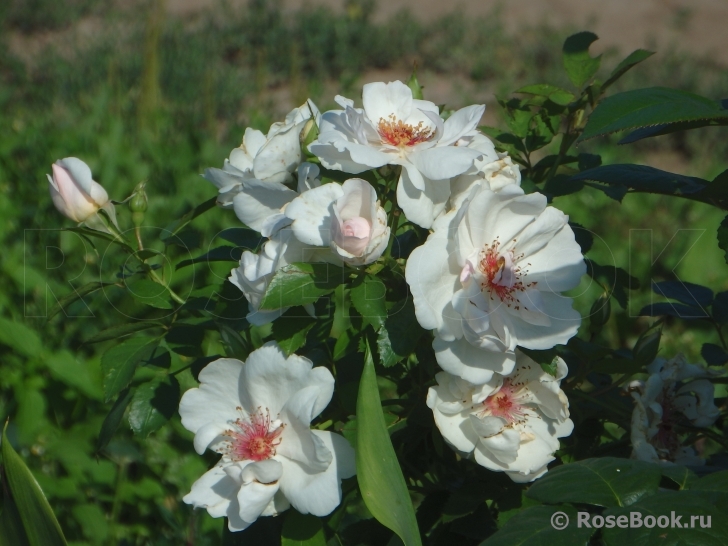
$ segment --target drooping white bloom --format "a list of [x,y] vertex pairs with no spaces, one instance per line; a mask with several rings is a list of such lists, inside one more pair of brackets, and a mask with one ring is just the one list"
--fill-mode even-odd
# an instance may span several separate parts
[[301,242],[312,245],[330,247],[342,261],[353,265],[362,265],[370,263],[379,258],[386,248],[391,230],[387,225],[387,215],[377,199],[376,191],[367,181],[360,179],[349,179],[341,185],[334,183],[325,184],[302,194],[285,207],[285,215],[293,221],[291,228],[296,236]]
[[516,365],[513,373],[506,377],[496,375],[483,385],[475,385],[446,372],[436,374],[438,385],[429,389],[426,403],[433,411],[435,422],[446,441],[456,450],[466,455],[473,454],[477,463],[493,471],[505,471],[513,481],[521,483],[535,480],[546,472],[548,463],[554,460],[553,454],[560,446],[558,438],[568,436],[573,431],[573,423],[569,418],[568,401],[559,384],[568,371],[565,362],[558,357],[556,377],[549,375],[535,362],[519,351],[516,351]]
[[443,207],[449,195],[449,179],[470,169],[475,159],[482,156],[482,152],[474,148],[457,144],[462,138],[472,135],[484,111],[484,105],[474,105],[461,109],[444,121],[440,115],[438,107],[432,102],[414,99],[410,87],[396,80],[387,84],[380,82],[366,84],[362,89],[363,109],[354,108],[354,102],[338,95],[335,100],[344,109],[326,112],[322,117],[319,138],[309,146],[309,150],[319,158],[325,167],[355,174],[389,164],[403,166],[398,188],[401,206],[408,219],[426,228],[431,226],[439,207]]
[[497,193],[478,185],[463,206],[440,217],[426,243],[412,252],[406,267],[406,278],[413,295],[417,319],[423,328],[435,330],[434,347],[438,363],[444,370],[476,384],[488,382],[494,373],[509,374],[514,364],[513,351],[517,345],[536,350],[547,349],[566,342],[576,333],[581,320],[579,313],[572,309],[572,300],[559,293],[576,287],[585,271],[585,264],[565,214],[547,205],[545,196],[537,193],[526,195],[516,184],[508,184]]
[[80,159],[73,157],[69,157],[55,162],[52,166],[53,175],[47,175],[51,197],[57,210],[70,219],[76,222],[86,222],[90,228],[108,231],[96,216],[100,209],[105,209],[112,222],[116,225],[115,209],[103,187],[92,179],[92,174],[88,165]]
[[646,368],[650,375],[645,382],[637,381],[631,382],[628,387],[635,404],[632,417],[631,439],[633,447],[633,458],[654,462],[699,465],[704,464],[704,460],[697,455],[692,447],[681,444],[676,428],[681,422],[690,421],[693,426],[708,427],[712,425],[721,413],[714,403],[714,388],[712,383],[706,379],[717,374],[699,366],[687,363],[683,355],[679,354],[671,360],[657,359]]
[[284,184],[291,181],[302,160],[301,146],[299,138],[301,132],[313,113],[315,121],[320,124],[320,113],[312,101],[308,101],[290,112],[283,123],[277,122],[272,125],[267,135],[257,130],[247,128],[241,146],[233,150],[222,169],[210,168],[205,170],[204,177],[215,185],[219,191],[218,204],[224,207],[233,206],[236,213],[244,223],[253,229],[261,231],[261,222],[296,197],[296,193]]
[[[280,229],[267,241],[263,245],[262,249],[257,254],[244,250],[238,267],[232,270],[229,280],[242,291],[249,304],[249,312],[246,318],[251,324],[260,325],[269,323],[284,314],[289,307],[279,307],[261,310],[260,305],[267,288],[276,271],[287,265],[297,262],[327,262],[336,265],[342,265],[342,260],[329,249],[305,243],[296,238],[292,229],[285,227]],[[310,315],[314,316],[313,304],[304,306]]]
[[200,387],[187,391],[182,397],[179,410],[183,425],[194,434],[194,447],[200,455],[208,448],[222,455],[221,460],[192,485],[191,492],[182,499],[197,508],[205,508],[212,517],[228,517],[230,531],[240,531],[252,524],[260,516],[274,516],[292,506],[301,513],[325,517],[341,502],[341,480],[355,475],[354,450],[343,436],[325,431],[311,430],[310,423],[331,401],[335,379],[325,367],[313,368],[310,360],[293,354],[287,358],[274,341],[249,354],[247,362],[226,358],[209,363],[199,375]]

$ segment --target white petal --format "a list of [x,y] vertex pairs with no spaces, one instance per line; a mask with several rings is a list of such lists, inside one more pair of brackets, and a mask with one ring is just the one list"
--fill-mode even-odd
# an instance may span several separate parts
[[362,98],[364,109],[368,118],[376,125],[381,119],[388,120],[392,115],[396,119],[401,120],[405,120],[409,117],[413,107],[413,103],[412,92],[408,86],[399,81],[387,83],[380,82],[376,82],[365,84],[362,91]]
[[471,168],[475,159],[482,154],[476,150],[464,147],[450,147],[435,147],[409,154],[408,158],[422,174],[424,176],[433,180],[445,180],[461,174]]
[[454,143],[462,137],[476,128],[482,117],[485,109],[485,105],[471,105],[457,111],[446,120],[444,124],[444,131],[442,136],[438,142],[437,146],[448,146]]
[[343,195],[343,191],[340,185],[335,183],[330,183],[310,190],[301,194],[288,205],[285,210],[286,216],[293,220],[291,227],[297,239],[304,243],[319,246],[328,246],[331,240],[331,224],[334,215],[332,205],[337,199]]
[[248,527],[251,522],[246,522],[239,517],[239,507],[237,496],[240,484],[228,476],[219,464],[207,472],[193,484],[190,492],[182,498],[184,502],[192,505],[196,508],[205,508],[212,517],[229,517],[229,528],[234,531],[242,530]]
[[313,413],[320,395],[320,389],[316,386],[310,386],[297,391],[288,401],[281,412],[281,418],[286,425],[281,437],[281,443],[277,450],[278,454],[298,462],[311,472],[321,472],[329,466],[333,455],[310,430],[310,423],[313,417]]
[[319,390],[312,409],[314,416],[318,415],[329,403],[333,394],[334,380],[329,370],[323,367],[312,368],[311,360],[292,354],[287,358],[275,342],[269,342],[250,354],[245,364],[241,378],[242,388],[248,394],[252,407],[268,408],[272,416],[278,414],[295,393],[309,386],[316,386]]
[[457,450],[463,453],[469,453],[473,451],[478,440],[478,436],[473,429],[468,417],[468,413],[467,409],[454,413],[446,413],[441,410],[441,405],[454,403],[453,398],[444,386],[438,385],[429,389],[427,399],[427,404],[433,411],[434,420],[444,439]]
[[403,169],[397,188],[397,202],[404,212],[408,220],[424,228],[429,229],[435,220],[444,210],[450,194],[450,185],[448,181],[433,181],[427,178],[422,178],[424,189],[418,189],[413,183],[409,176],[410,170]]
[[498,352],[488,351],[475,347],[463,338],[451,341],[445,341],[436,336],[433,343],[433,347],[435,351],[438,364],[446,371],[474,384],[482,384],[490,381],[495,372],[505,376],[512,371],[515,364],[515,355],[511,352]]
[[519,432],[513,429],[507,428],[502,430],[499,434],[484,438],[481,437],[480,442],[476,448],[475,453],[476,461],[482,465],[481,459],[486,458],[497,464],[504,465],[508,465],[516,460],[521,442],[521,436]]
[[233,197],[233,206],[236,214],[240,220],[250,228],[260,232],[263,226],[270,217],[281,213],[281,208],[297,196],[296,192],[279,183],[265,182],[254,179],[248,179],[241,184],[240,192]]
[[406,265],[405,276],[411,291],[415,306],[415,311],[418,321],[423,328],[428,330],[443,328],[448,312],[452,320],[460,321],[460,315],[453,310],[451,303],[454,294],[458,287],[459,268],[452,258],[448,249],[448,240],[437,233],[430,236],[425,244],[417,248],[411,253]]
[[530,324],[516,316],[510,316],[514,331],[514,335],[517,339],[519,345],[529,349],[540,350],[550,349],[558,344],[564,344],[575,335],[581,322],[581,317],[578,311],[572,308],[572,299],[561,295],[548,292],[542,292],[543,306],[551,321],[551,326],[538,326]]
[[199,374],[200,387],[185,392],[180,402],[179,411],[183,426],[195,434],[201,427],[214,423],[224,425],[239,416],[236,407],[241,405],[242,392],[240,386],[243,363],[235,359],[224,358],[209,363]]
[[309,513],[321,517],[330,513],[341,503],[341,480],[353,476],[355,472],[355,457],[353,448],[342,436],[330,432],[314,430],[313,432],[333,455],[332,462],[324,472],[310,473],[297,463],[293,461],[284,461],[284,472],[280,482],[281,489],[290,502],[300,513],[305,514]]

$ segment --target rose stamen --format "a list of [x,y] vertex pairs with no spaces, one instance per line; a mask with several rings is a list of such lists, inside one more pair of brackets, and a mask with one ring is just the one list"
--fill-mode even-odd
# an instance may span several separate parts
[[401,120],[397,119],[391,113],[388,119],[380,118],[378,126],[378,133],[384,142],[393,146],[400,147],[410,147],[423,142],[429,141],[434,135],[434,130],[425,126],[421,120],[415,127],[405,123]]
[[223,451],[228,456],[234,461],[240,461],[247,460],[260,461],[268,459],[276,454],[276,448],[280,443],[284,425],[278,420],[271,422],[270,412],[266,407],[265,415],[259,407],[256,413],[250,414],[248,418],[242,417],[234,421],[231,429],[227,430],[224,434],[229,440]]

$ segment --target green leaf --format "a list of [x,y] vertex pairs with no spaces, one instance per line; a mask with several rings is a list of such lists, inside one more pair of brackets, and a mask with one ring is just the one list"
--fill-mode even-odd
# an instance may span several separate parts
[[728,353],[719,345],[708,343],[702,344],[701,355],[708,365],[715,366],[721,366],[727,362],[728,362]]
[[519,93],[524,93],[547,97],[548,99],[557,104],[563,106],[567,105],[575,100],[575,96],[570,92],[561,88],[548,84],[536,84],[524,86],[514,92]]
[[601,59],[601,55],[593,59],[589,53],[589,46],[598,39],[598,36],[590,32],[581,32],[567,38],[563,46],[563,63],[569,78],[576,87],[580,88],[595,75],[600,66]]
[[[679,196],[708,203],[701,193],[708,185],[707,181],[696,177],[692,177],[671,173],[647,166],[628,164],[617,164],[602,166],[587,170],[572,176],[571,181],[592,181],[623,189],[622,197],[627,191]],[[591,185],[601,190],[601,186]],[[616,200],[621,202],[621,197]]]
[[292,508],[286,512],[286,514],[281,536],[281,546],[326,546],[326,541],[321,518],[311,515],[303,515]]
[[107,402],[129,385],[134,375],[136,368],[141,361],[152,359],[159,342],[159,338],[140,337],[130,339],[107,350],[101,357],[101,366],[103,373],[103,384],[105,397]]
[[226,357],[236,358],[243,361],[246,360],[249,354],[254,349],[250,345],[237,331],[227,324],[219,322],[218,327],[222,342],[225,348]]
[[9,347],[21,355],[31,358],[39,356],[42,351],[42,344],[40,338],[36,332],[32,329],[19,322],[0,317],[0,343]]
[[420,100],[424,100],[423,88],[420,84],[417,78],[416,64],[413,68],[412,74],[407,82],[407,86],[409,87],[412,92],[413,99]]
[[[725,517],[725,506],[719,507],[699,492],[687,491],[663,491],[643,499],[627,508],[613,508],[604,512],[604,516],[624,516],[631,518],[633,513],[640,513],[642,521],[648,515],[656,519],[665,515],[669,521],[667,528],[656,525],[649,528],[644,525],[627,528],[614,527],[604,529],[603,539],[606,546],[645,545],[673,545],[724,546],[728,541],[728,521]],[[711,517],[711,528],[702,528],[699,520],[691,523],[691,516],[702,516],[707,522],[707,516]],[[672,527],[672,513],[683,518],[678,522],[682,527]]]
[[720,102],[684,91],[661,87],[653,87],[619,93],[605,99],[597,106],[590,116],[582,134],[576,142],[624,130],[657,125],[709,120],[718,121],[722,123],[728,122],[728,110],[724,109]]
[[634,51],[619,63],[602,86],[601,90],[603,92],[614,83],[631,68],[642,62],[654,54],[654,52],[642,49],[639,49]]
[[386,300],[386,287],[379,279],[371,275],[366,275],[363,280],[351,289],[351,301],[355,308],[361,315],[364,320],[365,324],[371,324],[376,332],[384,325],[387,317]]
[[728,216],[726,216],[719,226],[717,233],[718,244],[719,248],[725,252],[724,257],[727,264],[728,262]]
[[677,484],[681,490],[686,489],[691,489],[699,480],[695,473],[683,466],[673,465],[663,465],[661,468],[662,474],[669,479]]
[[104,420],[100,430],[96,445],[96,451],[98,452],[108,445],[121,422],[123,418],[125,411],[132,399],[132,391],[128,388],[122,391]]
[[357,402],[357,446],[356,455],[357,477],[363,500],[371,513],[382,524],[396,533],[402,540],[405,546],[421,546],[420,534],[409,493],[385,424],[371,352],[367,342],[364,368],[361,378]]
[[544,503],[560,503],[565,502],[589,504],[606,507],[615,506],[629,506],[641,498],[657,491],[661,477],[660,466],[642,461],[605,457],[584,460],[560,466],[553,469],[528,489],[526,496]]
[[391,309],[383,327],[380,328],[377,340],[377,345],[381,363],[385,367],[390,367],[411,354],[415,349],[420,339],[425,332],[420,326],[415,315],[414,303],[409,299],[404,302],[399,302]]
[[597,361],[591,369],[594,372],[610,374],[623,373],[636,373],[640,371],[642,366],[642,362],[627,358],[611,358]]
[[12,498],[23,525],[30,546],[66,546],[66,540],[49,504],[36,480],[21,458],[12,447],[4,429],[1,447],[4,471]]
[[713,294],[712,290],[706,287],[692,283],[680,281],[665,281],[661,282],[652,282],[652,289],[656,294],[661,295],[667,298],[676,300],[687,305],[702,307],[711,305],[713,301]]
[[344,270],[340,267],[325,263],[293,263],[276,271],[267,288],[260,305],[260,310],[272,310],[314,303],[320,296],[330,293],[345,281]]
[[54,353],[45,358],[45,364],[51,372],[54,377],[64,383],[81,391],[85,395],[93,399],[102,399],[103,397],[101,386],[101,382],[96,374],[97,369],[89,360],[79,360],[78,356],[68,351],[63,350]]
[[[11,495],[7,493],[2,500],[2,510],[0,513],[0,546],[29,546],[28,538],[23,527],[21,518],[16,505]],[[5,477],[4,470],[0,465],[0,484],[5,486],[7,478]]]
[[144,438],[161,427],[176,413],[179,402],[179,384],[173,375],[165,378],[154,380],[138,387],[132,398],[129,415],[129,422],[134,433]]
[[[670,123],[654,125],[638,129],[630,133],[618,141],[618,145],[629,144],[648,138],[670,134],[675,132],[684,131],[705,127],[716,126],[724,126],[728,125],[728,119],[718,118],[716,119],[701,119],[693,121]],[[725,101],[722,101],[723,106],[725,107]]]
[[163,229],[160,238],[166,244],[170,244],[170,241],[188,224],[199,215],[215,207],[217,200],[217,196],[216,196],[198,205],[175,221],[171,223]]
[[585,259],[587,267],[587,274],[600,284],[604,289],[608,290],[617,301],[623,309],[627,309],[628,295],[627,290],[635,290],[640,287],[639,280],[627,273],[624,269],[615,267],[610,265],[601,265],[589,259]]
[[194,258],[181,261],[175,266],[175,270],[178,270],[188,266],[200,263],[221,262],[239,262],[244,250],[244,248],[225,245],[211,249],[206,253],[200,256]]
[[165,287],[153,281],[146,279],[138,279],[127,284],[127,291],[139,302],[149,306],[161,309],[171,309],[174,307],[169,300],[169,293]]
[[56,302],[59,304],[48,313],[47,320],[49,320],[60,312],[65,310],[71,304],[87,295],[107,286],[111,286],[115,284],[111,282],[90,282],[78,288],[74,288],[74,293],[65,296]]
[[[596,530],[577,526],[577,512],[575,508],[567,505],[557,506],[533,506],[520,511],[510,518],[502,528],[482,543],[481,546],[533,546],[556,545],[587,545],[591,536]],[[556,518],[556,522],[562,523],[566,521],[562,516],[556,516],[557,512],[565,514],[569,522],[566,528],[559,530],[555,529],[552,524],[552,518]]]
[[272,333],[273,337],[286,354],[289,355],[305,345],[308,332],[316,324],[316,320],[307,315],[302,308],[297,308],[294,312],[297,316],[289,316],[290,311],[279,318],[272,323]]
[[237,247],[250,250],[254,252],[259,248],[261,244],[265,239],[257,232],[248,228],[229,228],[218,233],[217,237],[221,238],[232,243]]
[[121,324],[101,331],[84,342],[84,344],[90,344],[114,339],[118,339],[129,334],[153,328],[164,328],[164,324],[157,322],[132,322],[134,323]]
[[500,129],[486,126],[480,126],[479,129],[493,140],[497,150],[501,152],[507,152],[516,161],[526,150],[521,138],[520,138],[513,134],[504,132]]

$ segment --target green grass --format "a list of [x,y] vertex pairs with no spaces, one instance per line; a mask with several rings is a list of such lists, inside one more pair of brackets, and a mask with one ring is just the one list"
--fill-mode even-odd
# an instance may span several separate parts
[[[100,458],[94,458],[94,441],[109,406],[101,400],[99,356],[112,342],[84,346],[83,341],[104,328],[124,322],[130,309],[114,289],[87,299],[89,309],[79,305],[70,309],[86,318],[42,317],[70,290],[103,275],[112,277],[119,265],[75,235],[52,230],[71,225],[53,209],[44,178],[54,160],[72,155],[84,159],[115,200],[125,199],[140,180],[148,180],[148,225],[161,227],[216,191],[198,175],[208,166],[220,166],[231,148],[239,144],[245,125],[265,130],[280,110],[275,93],[286,88],[296,105],[310,95],[323,109],[333,105],[333,92],[357,97],[366,70],[387,69],[406,77],[416,59],[424,84],[463,75],[500,97],[524,84],[542,82],[569,85],[561,67],[561,44],[566,34],[545,28],[525,30],[518,36],[505,36],[496,17],[475,22],[457,14],[427,25],[406,14],[381,26],[371,22],[372,3],[352,1],[343,16],[317,8],[285,17],[274,2],[254,1],[241,12],[223,8],[188,20],[162,19],[152,7],[121,11],[92,0],[55,3],[49,0],[11,1],[1,7],[0,58],[0,285],[0,318],[24,327],[17,335],[0,335],[0,418],[12,417],[10,433],[47,493],[65,531],[74,544],[183,544],[194,531],[194,544],[213,544],[223,524],[182,504],[181,497],[211,461],[193,454],[189,436],[177,420],[143,442],[124,429]],[[720,211],[692,202],[647,195],[628,195],[620,205],[598,192],[588,190],[556,200],[555,204],[600,237],[590,256],[600,262],[627,268],[644,284],[631,303],[633,312],[649,301],[649,279],[679,278],[721,290],[728,289],[726,266],[716,245],[715,230],[722,219]],[[580,151],[602,153],[605,163],[643,161],[650,154],[674,155],[694,176],[713,176],[723,169],[728,152],[724,131],[706,129],[617,148],[612,138],[585,144]],[[695,59],[668,52],[625,75],[616,90],[664,84],[717,98],[728,85],[728,75],[707,59]],[[710,329],[688,329],[678,321],[671,321],[664,337],[663,352],[682,351],[698,361],[700,342],[716,340]],[[215,232],[238,224],[232,212],[207,215],[184,235],[193,256],[205,252]],[[5,43],[11,31],[50,33],[64,46],[45,48],[29,62],[13,55]],[[678,229],[706,229],[693,247],[689,236],[679,236],[653,266],[643,239],[633,249],[624,244],[632,229],[653,230],[655,250],[664,248]],[[619,320],[604,335],[609,343],[630,347],[649,321]],[[99,28],[92,39],[74,44],[67,38],[79,17],[92,17]],[[198,271],[196,287],[208,276],[225,277],[229,263]],[[592,286],[576,304],[586,314],[597,293]],[[620,60],[610,52],[604,57],[605,72]],[[191,375],[180,374],[183,390],[195,384]],[[208,355],[218,352],[219,340],[208,339]],[[191,268],[182,279],[189,285]]]

